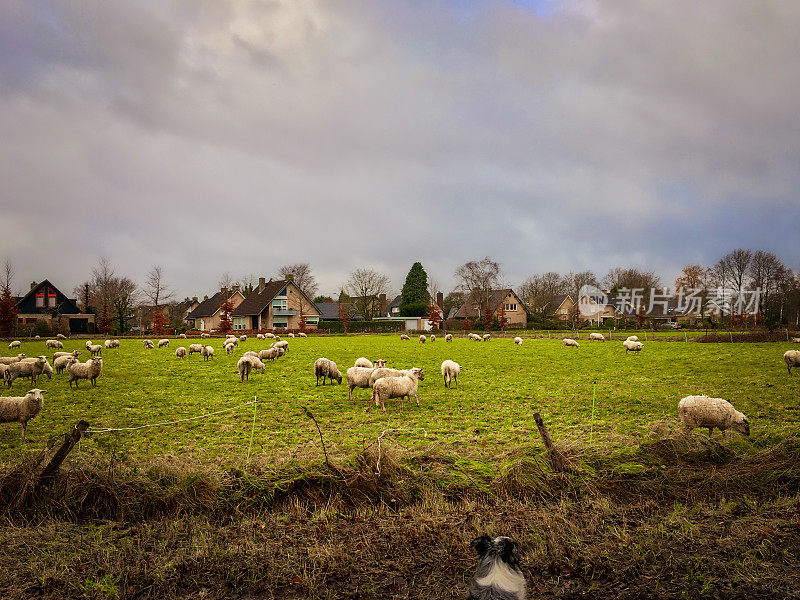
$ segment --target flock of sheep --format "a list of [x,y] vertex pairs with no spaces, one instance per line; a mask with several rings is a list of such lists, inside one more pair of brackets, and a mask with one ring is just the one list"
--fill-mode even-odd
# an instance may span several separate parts
[[[347,379],[349,401],[354,399],[353,392],[356,388],[371,389],[370,403],[374,402],[385,412],[385,402],[391,399],[400,399],[402,408],[404,400],[419,402],[417,394],[419,382],[425,379],[423,369],[416,367],[400,370],[386,367],[386,360],[371,361],[363,357],[356,360],[353,367],[348,368],[343,379],[335,362],[325,358],[318,358],[313,365],[317,384]],[[52,367],[46,356],[30,357],[20,353],[15,356],[0,357],[0,379],[11,389],[16,379],[30,379],[33,386],[42,374],[52,379],[53,373],[60,374],[66,371],[70,388],[84,378],[95,387],[102,372],[102,353],[104,349],[120,348],[120,340],[106,340],[102,346],[86,340],[85,347],[91,356],[85,363],[78,360],[81,351],[55,351]],[[678,403],[678,414],[688,433],[696,427],[705,427],[712,431],[716,427],[724,433],[729,428],[749,436],[749,422],[745,416],[724,399],[705,396],[687,396]],[[0,397],[0,422],[21,422],[24,441],[28,422],[42,411],[44,390],[33,388],[23,397]],[[237,371],[241,382],[247,381],[254,370],[265,372],[264,360],[274,361],[287,353],[289,342],[271,333],[257,335],[258,340],[273,340],[269,348],[258,351],[246,351],[237,362]],[[188,349],[182,346],[176,349],[175,355],[179,360],[198,352],[206,361],[214,358],[214,347],[204,344],[190,344]],[[462,368],[456,361],[446,360],[441,364],[441,372],[446,389],[457,383]],[[247,336],[228,335],[223,342],[223,349],[230,355],[240,343],[247,340]],[[800,366],[800,350],[789,350],[783,355],[790,376],[793,367]],[[640,352],[643,347],[637,336],[630,336],[622,343],[626,352]],[[143,340],[143,348],[148,349],[169,347],[170,339],[163,338],[155,344],[150,340]],[[62,336],[57,339],[46,340],[46,348],[63,349]],[[469,333],[467,339],[487,342],[492,336]],[[436,342],[436,336],[419,335],[419,343]],[[562,340],[563,347],[579,347],[578,342],[570,338]],[[601,333],[591,333],[587,339],[594,341],[607,341]],[[11,341],[9,349],[21,349],[21,341]],[[522,337],[515,337],[513,343],[521,347],[523,341]],[[403,333],[399,338],[405,342],[411,338]],[[452,334],[447,334],[444,341],[452,342]],[[202,333],[201,338],[206,339],[210,335]],[[294,338],[295,334],[289,333],[288,338]],[[303,332],[297,337],[308,337]],[[178,338],[186,339],[185,333]]]

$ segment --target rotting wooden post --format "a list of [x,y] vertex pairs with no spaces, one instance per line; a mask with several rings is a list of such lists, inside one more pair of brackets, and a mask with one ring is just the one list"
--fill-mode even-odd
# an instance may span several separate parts
[[54,478],[60,466],[66,458],[69,453],[80,439],[82,435],[89,427],[89,423],[81,419],[69,434],[66,434],[64,442],[57,452],[53,456],[50,462],[41,473],[39,479],[39,485],[49,484]]
[[551,465],[555,471],[560,473],[566,470],[563,457],[561,455],[554,447],[546,427],[539,412],[535,412],[533,416],[544,444],[549,454]]

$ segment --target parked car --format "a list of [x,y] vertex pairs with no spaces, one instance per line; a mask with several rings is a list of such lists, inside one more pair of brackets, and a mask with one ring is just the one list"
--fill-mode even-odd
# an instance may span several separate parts
[[680,327],[679,326],[677,322],[667,322],[662,324],[663,329],[664,328],[671,329],[677,329]]

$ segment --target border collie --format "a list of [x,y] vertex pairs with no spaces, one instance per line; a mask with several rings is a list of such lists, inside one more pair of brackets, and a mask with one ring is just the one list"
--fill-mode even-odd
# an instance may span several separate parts
[[519,565],[518,545],[509,537],[499,536],[492,538],[485,535],[472,541],[470,546],[475,549],[480,558],[474,577],[470,583],[468,600],[526,600],[526,583]]

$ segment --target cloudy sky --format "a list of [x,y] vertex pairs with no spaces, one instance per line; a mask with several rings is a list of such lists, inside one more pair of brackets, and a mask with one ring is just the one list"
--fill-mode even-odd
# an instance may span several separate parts
[[533,273],[633,266],[654,269],[669,282],[684,263],[711,263],[736,246],[773,251],[796,270],[800,266],[800,6],[796,2],[708,0],[357,1],[353,0],[66,1],[8,0],[0,6],[0,255],[16,266],[16,287],[47,277],[67,292],[88,275],[100,255],[108,256],[120,272],[140,282],[156,263],[181,296],[210,294],[223,272],[271,276],[284,263],[310,261],[324,293],[334,293],[354,268],[370,266],[392,277],[395,292],[416,259],[448,290],[458,264],[488,255],[499,261],[512,285]]

